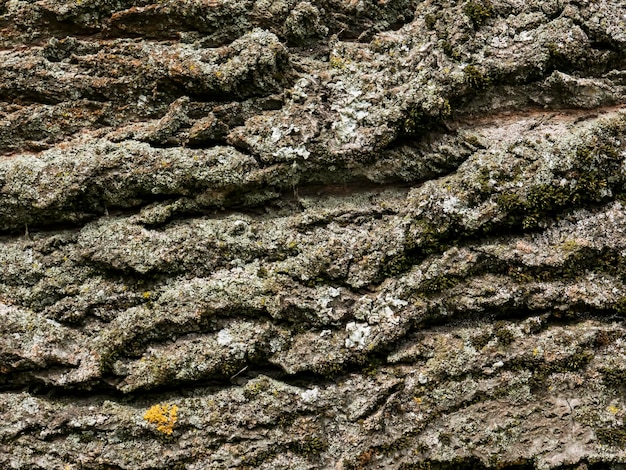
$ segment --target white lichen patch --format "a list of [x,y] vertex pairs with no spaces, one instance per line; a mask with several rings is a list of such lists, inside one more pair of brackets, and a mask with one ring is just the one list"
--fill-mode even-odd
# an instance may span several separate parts
[[223,346],[227,346],[231,344],[233,339],[229,329],[226,328],[219,331],[217,337],[217,341],[219,345]]
[[370,335],[371,331],[371,327],[367,323],[363,323],[349,322],[346,326],[346,332],[348,333],[348,337],[345,340],[345,346],[348,348],[355,348],[362,349],[366,346],[367,339]]
[[330,107],[339,114],[339,119],[332,123],[332,128],[335,132],[335,136],[340,143],[346,143],[356,141],[356,131],[362,121],[369,116],[368,110],[371,106],[371,103],[357,99],[362,95],[362,91],[355,87],[346,87],[340,80],[334,87],[336,91],[342,92],[343,97]]
[[281,130],[277,128],[273,128],[272,131],[272,133],[270,139],[271,142],[274,143],[278,142],[282,136]]
[[329,308],[329,304],[336,298],[340,296],[341,292],[340,288],[329,287],[327,292],[322,295],[317,299],[317,303],[324,309]]
[[461,205],[460,200],[455,196],[450,196],[442,201],[442,209],[444,213],[448,214],[452,213],[452,214],[457,212]]
[[318,387],[315,387],[315,388],[308,390],[305,391],[300,394],[303,402],[308,403],[312,403],[316,401],[317,401],[319,395],[319,391]]
[[289,161],[297,160],[300,158],[307,160],[310,155],[310,153],[303,144],[296,147],[286,146],[288,147],[282,147],[272,154],[273,156],[278,158],[282,160]]
[[402,308],[409,304],[407,301],[397,298],[387,293],[385,296],[380,295],[374,299],[364,296],[359,299],[359,306],[355,309],[356,313],[355,317],[366,321],[370,324],[377,324],[381,323],[392,324],[397,324],[401,321],[397,314]]
[[531,32],[529,31],[523,31],[514,37],[514,41],[519,42],[529,42],[534,40],[534,38]]
[[328,294],[331,297],[336,298],[334,297],[339,297],[341,294],[341,288],[339,288],[329,287]]
[[293,87],[290,91],[291,99],[295,101],[303,101],[307,99],[308,95],[306,89],[311,84],[311,80],[303,77],[296,82]]
[[38,401],[33,397],[26,397],[22,402],[21,406],[23,410],[27,413],[34,415],[38,413],[40,409]]

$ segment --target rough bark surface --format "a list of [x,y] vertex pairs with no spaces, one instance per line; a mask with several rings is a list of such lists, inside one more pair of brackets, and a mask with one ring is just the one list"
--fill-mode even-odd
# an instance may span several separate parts
[[618,469],[626,466],[626,11],[624,0],[158,0],[0,0],[0,467],[19,469],[463,469]]

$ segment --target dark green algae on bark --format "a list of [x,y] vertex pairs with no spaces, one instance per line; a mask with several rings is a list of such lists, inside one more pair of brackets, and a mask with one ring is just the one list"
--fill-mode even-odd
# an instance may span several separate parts
[[625,215],[624,211],[626,18],[620,1],[266,1],[195,0],[185,1],[0,1],[0,411],[0,462],[4,468],[35,469],[281,468],[516,469],[617,469],[626,465],[624,420]]

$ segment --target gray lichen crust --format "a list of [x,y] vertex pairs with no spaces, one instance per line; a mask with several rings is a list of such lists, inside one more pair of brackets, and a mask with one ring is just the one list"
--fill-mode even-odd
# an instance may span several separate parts
[[152,2],[140,0],[0,0],[0,467],[20,469],[532,469],[617,469],[626,465],[626,15],[623,0],[462,0],[200,0]]

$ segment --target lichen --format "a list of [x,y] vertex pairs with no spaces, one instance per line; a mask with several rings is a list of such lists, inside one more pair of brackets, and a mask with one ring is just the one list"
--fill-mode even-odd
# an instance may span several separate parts
[[143,416],[146,421],[152,424],[156,425],[156,430],[166,435],[172,435],[174,427],[177,421],[178,406],[174,404],[169,404],[157,404],[148,409]]

